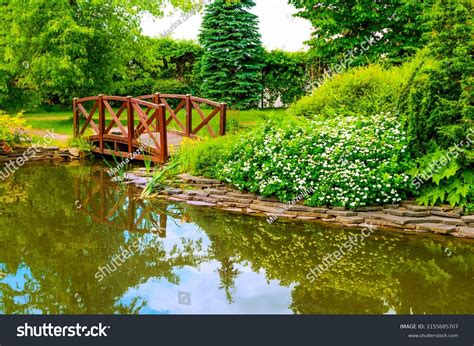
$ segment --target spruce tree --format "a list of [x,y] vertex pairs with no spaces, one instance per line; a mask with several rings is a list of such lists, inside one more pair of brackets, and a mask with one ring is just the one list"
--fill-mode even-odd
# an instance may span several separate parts
[[202,80],[201,93],[206,97],[228,103],[232,108],[241,109],[254,107],[258,105],[262,91],[261,76],[263,49],[258,28],[258,17],[248,11],[256,4],[251,0],[216,0],[206,7],[200,34],[200,41],[204,48],[204,53],[202,58],[200,75]]

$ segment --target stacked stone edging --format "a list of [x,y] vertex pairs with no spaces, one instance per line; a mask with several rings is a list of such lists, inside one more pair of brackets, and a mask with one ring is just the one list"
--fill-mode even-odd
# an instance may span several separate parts
[[[26,152],[27,160],[28,162],[33,161],[66,161],[77,160],[81,158],[81,153],[78,149],[74,148],[66,149],[61,149],[55,146],[51,146],[47,147],[35,147],[34,154],[30,156]],[[4,151],[0,146],[0,165],[1,165],[10,161],[14,161],[18,158],[24,155],[28,148],[20,147],[16,147],[9,151]]]
[[463,215],[462,208],[440,207],[430,207],[415,205],[408,201],[393,205],[362,207],[353,210],[337,207],[310,207],[303,205],[302,201],[292,205],[281,203],[275,198],[266,198],[252,193],[242,192],[232,188],[217,180],[194,176],[187,174],[180,174],[177,180],[169,182],[172,187],[167,188],[155,197],[197,206],[217,208],[227,211],[269,217],[274,216],[280,218],[307,221],[320,221],[333,223],[348,227],[365,227],[372,225],[388,229],[397,229],[411,232],[424,233],[430,232],[461,237],[474,238],[474,215]]

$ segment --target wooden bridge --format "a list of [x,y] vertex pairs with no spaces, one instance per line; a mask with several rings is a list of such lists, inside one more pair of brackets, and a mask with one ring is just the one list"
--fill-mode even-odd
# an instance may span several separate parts
[[[220,103],[190,95],[163,94],[157,93],[138,97],[107,96],[103,95],[73,99],[74,138],[83,137],[92,144],[92,151],[99,154],[112,155],[119,157],[132,157],[137,160],[150,159],[155,162],[163,163],[167,161],[172,148],[178,148],[184,137],[199,138],[205,130],[210,137],[224,136],[226,132],[226,117],[227,107],[225,103]],[[219,113],[219,123],[217,133],[212,127],[210,122]],[[126,116],[126,123],[121,122]]]

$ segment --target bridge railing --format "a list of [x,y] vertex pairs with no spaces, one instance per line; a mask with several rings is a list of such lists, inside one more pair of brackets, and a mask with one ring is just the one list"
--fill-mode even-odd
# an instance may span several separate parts
[[[169,117],[167,120],[167,126],[174,122],[178,129],[177,132],[187,137],[198,137],[199,132],[205,127],[212,138],[218,137],[216,133],[210,124],[211,120],[219,113],[219,126],[218,135],[223,136],[226,134],[226,121],[227,105],[224,103],[220,103],[206,99],[189,95],[166,94],[156,93],[152,95],[145,95],[137,97],[137,99],[148,100],[156,104],[164,104]],[[211,109],[207,115],[201,106],[204,105]],[[177,105],[174,109],[170,103],[170,100],[178,101]],[[178,117],[181,111],[185,111],[184,121]],[[196,112],[199,117],[196,122],[195,116]]]
[[[100,95],[81,99],[75,98],[73,102],[73,117],[74,137],[84,136],[89,128],[93,134],[86,137],[89,141],[98,143],[98,148],[93,148],[93,151],[102,154],[113,154],[120,157],[125,151],[117,147],[126,144],[128,156],[142,146],[139,140],[141,135],[146,134],[150,140],[147,147],[150,155],[160,162],[166,162],[168,158],[168,152],[166,122],[166,105],[153,103],[131,97],[110,96]],[[113,150],[105,144],[110,142],[114,143]],[[122,123],[123,114],[126,114],[126,124]],[[139,154],[135,157],[142,160],[145,155]],[[81,127],[80,120],[81,114],[85,119]],[[111,103],[115,104],[114,108]],[[134,124],[138,121],[138,125]]]
[[[87,131],[92,131],[92,135],[87,136],[87,140],[99,144],[92,151],[102,154],[122,155],[125,151],[118,147],[127,145],[127,154],[132,154],[136,148],[142,147],[141,136],[146,135],[148,142],[148,150],[155,161],[166,162],[169,156],[168,149],[168,131],[182,136],[199,138],[198,134],[205,128],[211,137],[222,136],[226,134],[226,116],[227,108],[226,104],[188,95],[163,94],[158,93],[136,97],[107,96],[103,95],[73,99],[74,137],[85,136]],[[217,135],[209,122],[219,114],[219,126]],[[113,150],[107,147],[111,141],[114,145]],[[143,155],[137,155],[136,159],[143,159]],[[121,123],[126,113],[126,123]],[[84,119],[81,127],[81,114]],[[172,108],[172,102],[178,105]],[[185,112],[183,116],[179,113],[183,110]],[[196,116],[200,117],[196,122]],[[172,125],[176,129],[171,129]]]

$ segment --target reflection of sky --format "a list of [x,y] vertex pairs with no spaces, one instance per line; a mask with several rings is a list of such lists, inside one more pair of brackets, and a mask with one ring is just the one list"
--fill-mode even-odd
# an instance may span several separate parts
[[[239,265],[235,267],[242,273],[235,279],[235,287],[232,291],[233,303],[229,303],[224,289],[219,289],[220,279],[217,270],[220,265],[218,261],[211,261],[201,265],[199,269],[187,267],[174,271],[180,278],[180,285],[175,285],[164,279],[151,279],[136,288],[130,289],[121,300],[121,304],[128,305],[132,299],[138,296],[148,303],[139,313],[146,314],[290,314],[291,292],[292,287],[282,287],[274,280],[268,283],[264,273],[255,273],[249,268]],[[178,299],[178,292],[189,292],[191,296],[191,305],[179,304]]]
[[[14,304],[19,306],[26,305],[30,302],[30,294],[32,290],[39,289],[39,285],[37,284],[31,285],[32,282],[35,282],[30,268],[23,264],[19,268],[15,274],[11,274],[7,275],[2,279],[0,279],[0,285],[7,285],[13,290],[19,293],[25,292],[26,294],[14,296],[13,299]],[[32,314],[39,314],[42,312],[37,309],[27,309],[27,313]],[[0,263],[0,271],[4,272],[2,271],[6,268],[6,264]],[[30,285],[26,293],[25,290],[27,283]],[[3,292],[4,291],[0,290],[0,297],[3,297]],[[0,314],[6,313],[2,310],[0,310]]]
[[[180,284],[176,285],[162,278],[158,279],[152,278],[145,283],[130,289],[122,298],[119,303],[126,306],[130,305],[134,298],[140,297],[146,302],[146,306],[139,312],[143,314],[210,314],[214,313],[225,314],[286,314],[291,313],[288,307],[291,302],[291,287],[281,287],[276,280],[268,282],[264,273],[255,273],[248,267],[241,265],[234,266],[240,273],[235,280],[235,288],[231,291],[234,302],[229,304],[224,289],[220,289],[221,284],[218,272],[221,264],[217,261],[213,260],[203,263],[197,268],[187,266],[173,271],[180,279]],[[161,239],[164,249],[169,253],[174,246],[182,247],[182,239],[201,241],[203,253],[208,253],[211,242],[205,233],[193,223],[184,223],[180,224],[178,220],[168,217],[166,238]],[[191,305],[183,305],[178,303],[178,292],[189,292],[191,296]],[[154,235],[145,235],[145,237]]]

